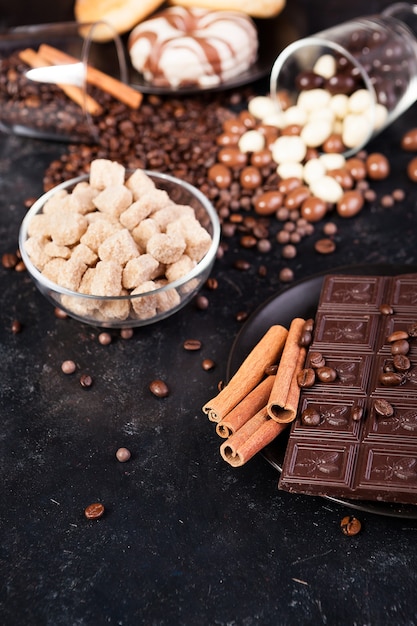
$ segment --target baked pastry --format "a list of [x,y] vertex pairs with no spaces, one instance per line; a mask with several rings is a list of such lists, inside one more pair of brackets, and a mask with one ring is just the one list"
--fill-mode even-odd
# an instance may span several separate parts
[[178,7],[168,8],[159,12],[133,29],[128,40],[128,48],[133,67],[144,76],[146,80],[158,86],[166,86],[177,88],[192,85],[203,87],[215,86],[247,70],[256,61],[258,48],[258,37],[256,27],[251,18],[242,12],[226,11],[214,11],[198,8]]
[[279,14],[285,6],[287,0],[170,0],[170,4],[188,7],[198,6],[199,7],[214,10],[234,10],[243,12],[253,17],[266,18],[270,18]]
[[[110,25],[119,35],[128,32],[137,24],[146,18],[162,5],[164,0],[75,0],[74,9],[74,14],[77,22],[87,24],[103,21]],[[91,32],[92,38],[97,41],[106,41],[110,40],[109,29],[106,25],[95,24]]]

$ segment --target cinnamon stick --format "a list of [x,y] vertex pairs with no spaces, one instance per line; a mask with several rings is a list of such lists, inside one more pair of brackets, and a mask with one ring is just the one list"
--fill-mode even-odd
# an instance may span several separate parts
[[226,386],[212,399],[205,404],[202,408],[203,412],[207,414],[210,420],[214,422],[220,422],[243,398],[247,396],[264,377],[266,368],[277,363],[283,350],[288,333],[287,329],[280,325],[272,325],[247,356],[237,371]]
[[[143,99],[143,95],[139,91],[101,71],[87,64],[86,71],[86,78],[87,82],[108,93],[131,108],[138,109]],[[79,60],[66,53],[47,44],[41,44],[38,51],[53,65],[67,64],[79,62]]]
[[281,432],[287,428],[288,424],[279,423],[269,417],[266,405],[220,446],[220,454],[224,460],[234,467],[242,466],[256,454],[275,439]]
[[228,438],[240,428],[262,408],[266,406],[268,400],[274,383],[275,376],[269,375],[262,381],[235,407],[216,425],[216,431],[219,436],[223,438]]
[[305,319],[295,318],[291,323],[285,345],[275,378],[274,383],[267,406],[268,413],[271,418],[281,423],[288,423],[294,420],[296,416],[300,391],[297,381],[297,375],[304,365],[306,354],[306,349],[300,346],[300,341],[304,328]]
[[[75,85],[61,83],[57,83],[56,86],[60,88],[65,94],[85,111],[94,116],[100,115],[103,111],[99,103],[85,92],[83,89]],[[44,56],[32,49],[28,48],[19,52],[19,57],[21,60],[32,68],[50,66],[51,64]]]

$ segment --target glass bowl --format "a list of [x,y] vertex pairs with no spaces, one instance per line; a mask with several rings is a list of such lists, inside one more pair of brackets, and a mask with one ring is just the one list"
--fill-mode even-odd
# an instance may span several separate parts
[[[123,289],[124,295],[110,296],[85,293],[61,286],[47,277],[35,266],[27,249],[27,241],[35,220],[42,214],[46,203],[54,197],[71,193],[76,186],[88,182],[89,174],[83,175],[60,184],[43,194],[31,207],[22,222],[19,234],[19,246],[26,268],[38,289],[54,307],[58,307],[78,321],[98,327],[113,328],[130,328],[148,325],[159,321],[177,312],[193,298],[207,279],[214,263],[220,239],[220,223],[216,212],[209,200],[195,187],[186,182],[166,174],[142,170],[153,182],[157,190],[165,191],[173,203],[191,207],[199,224],[195,224],[198,230],[201,226],[211,238],[206,238],[204,257],[195,262],[194,266],[180,277],[172,280],[164,274],[156,275],[143,284],[151,288],[140,293],[131,293],[138,290]],[[134,172],[126,170],[126,178]],[[168,266],[162,266],[166,272]]]

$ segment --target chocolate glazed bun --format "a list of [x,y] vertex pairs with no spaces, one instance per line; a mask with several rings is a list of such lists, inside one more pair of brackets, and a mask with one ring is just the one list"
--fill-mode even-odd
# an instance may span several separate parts
[[172,7],[159,12],[149,19],[136,26],[129,36],[128,47],[132,64],[137,71],[144,75],[145,79],[155,85],[176,88],[192,85],[203,87],[215,86],[247,70],[256,61],[258,48],[258,37],[256,27],[251,18],[242,12],[228,11],[214,11],[198,8]]
[[[127,32],[140,22],[145,19],[163,4],[163,0],[75,0],[74,13],[76,20],[81,23],[93,23],[101,20],[107,22],[119,35]],[[109,29],[105,27],[101,28],[98,24],[93,30],[93,38],[97,41],[108,41],[110,38],[109,33]]]

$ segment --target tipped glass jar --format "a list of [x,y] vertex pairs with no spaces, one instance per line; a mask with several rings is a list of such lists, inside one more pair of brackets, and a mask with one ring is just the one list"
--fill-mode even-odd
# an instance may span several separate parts
[[[270,90],[272,98],[278,103],[284,126],[295,122],[302,127],[301,133],[308,147],[323,150],[323,145],[327,140],[332,146],[331,150],[350,156],[364,147],[369,140],[389,125],[414,103],[417,97],[417,42],[415,37],[417,18],[417,6],[406,3],[392,4],[380,14],[355,19],[341,24],[312,36],[295,41],[284,49],[275,61],[270,78]],[[285,93],[285,106],[282,97]]]

